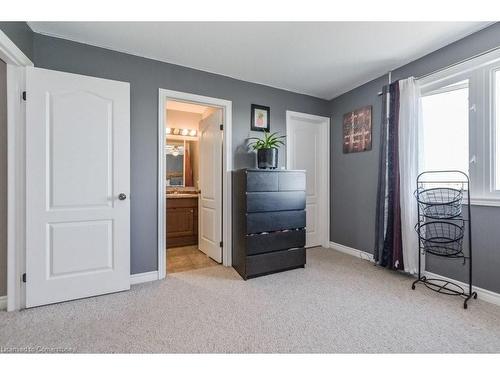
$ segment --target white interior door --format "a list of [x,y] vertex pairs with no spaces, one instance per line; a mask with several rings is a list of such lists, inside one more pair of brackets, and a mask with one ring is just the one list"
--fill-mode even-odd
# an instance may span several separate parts
[[306,170],[306,247],[323,246],[327,247],[329,242],[329,160],[330,156],[329,149],[329,118],[301,113],[287,111],[287,169],[293,169]]
[[200,159],[199,178],[200,195],[199,202],[199,249],[217,262],[221,263],[222,259],[222,249],[220,245],[222,237],[222,169],[222,132],[219,127],[222,123],[222,111],[219,109],[209,116],[200,122],[199,137],[199,155]]
[[129,140],[130,124],[129,83],[120,82],[79,75],[27,67],[26,85],[27,89],[26,124],[26,168],[27,228],[26,241],[26,306],[30,307],[130,289],[130,206],[129,199],[130,181]]

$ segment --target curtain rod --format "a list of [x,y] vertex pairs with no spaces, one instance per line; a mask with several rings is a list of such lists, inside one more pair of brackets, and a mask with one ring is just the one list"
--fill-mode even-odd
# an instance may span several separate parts
[[[499,46],[492,48],[483,52],[464,59],[441,68],[435,70],[425,74],[419,76],[414,79],[418,80],[427,77],[434,74],[445,70],[461,64],[485,55],[495,51],[500,50],[500,46]],[[382,96],[382,92],[378,92],[378,96]],[[392,72],[389,72],[389,78],[391,73]],[[389,84],[391,83],[390,81]]]

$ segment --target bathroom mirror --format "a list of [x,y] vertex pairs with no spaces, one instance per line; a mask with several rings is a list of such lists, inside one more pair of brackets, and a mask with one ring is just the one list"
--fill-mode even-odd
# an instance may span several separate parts
[[197,169],[196,166],[196,156],[197,146],[195,141],[179,140],[167,140],[165,149],[166,165],[166,187],[196,187],[196,182],[197,184],[195,173]]
[[172,141],[168,140],[166,147],[166,178],[167,186],[175,186],[180,187],[184,186],[184,141]]

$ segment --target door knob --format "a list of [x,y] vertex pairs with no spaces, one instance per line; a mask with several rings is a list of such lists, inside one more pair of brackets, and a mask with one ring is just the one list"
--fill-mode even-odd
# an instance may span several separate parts
[[121,200],[126,200],[127,197],[125,193],[121,193],[118,195],[118,199]]

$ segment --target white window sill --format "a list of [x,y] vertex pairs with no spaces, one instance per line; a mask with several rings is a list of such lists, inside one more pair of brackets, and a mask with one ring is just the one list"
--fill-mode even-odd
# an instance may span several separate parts
[[[471,201],[471,205],[474,206],[483,206],[500,207],[500,199],[490,198],[472,198]],[[465,199],[463,204],[467,204],[467,199]]]

